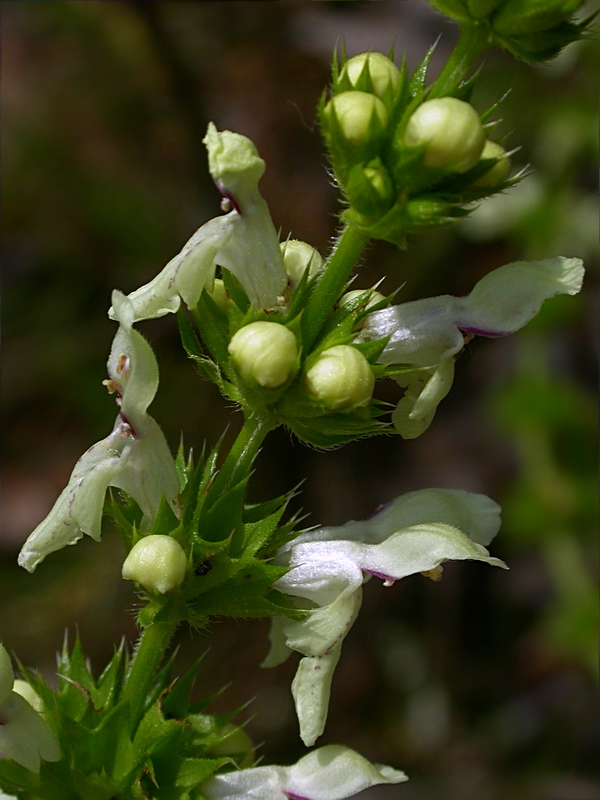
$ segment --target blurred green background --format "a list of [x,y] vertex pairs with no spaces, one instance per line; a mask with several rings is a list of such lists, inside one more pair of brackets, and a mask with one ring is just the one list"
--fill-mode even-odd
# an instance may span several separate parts
[[[498,135],[519,150],[514,166],[531,165],[532,174],[508,194],[486,202],[460,227],[414,239],[406,253],[382,242],[370,246],[355,286],[368,287],[381,277],[388,292],[403,284],[400,300],[442,293],[464,294],[489,270],[521,257],[582,256],[589,271],[582,295],[550,301],[526,330],[504,341],[473,340],[459,361],[455,385],[428,432],[412,443],[393,438],[359,442],[328,454],[311,451],[280,430],[267,439],[252,485],[252,499],[264,499],[305,481],[294,507],[310,514],[306,524],[335,524],[370,514],[378,505],[406,491],[437,485],[486,492],[504,506],[504,526],[492,550],[511,565],[509,574],[478,564],[448,564],[439,585],[415,575],[387,590],[376,580],[366,586],[363,610],[346,642],[334,682],[329,722],[321,743],[341,742],[409,772],[412,781],[399,788],[370,789],[364,799],[508,800],[584,800],[598,796],[597,660],[596,353],[598,282],[598,238],[596,77],[600,59],[595,41],[572,46],[549,66],[531,68],[499,52],[488,53],[473,101],[481,111],[511,88],[501,107]],[[343,37],[349,55],[368,49],[404,52],[412,68],[441,32],[431,69],[436,75],[457,36],[457,28],[420,0],[365,2],[240,2],[72,2],[2,3],[3,240],[4,244],[3,518],[0,545],[0,640],[25,663],[54,676],[54,655],[65,633],[78,631],[93,665],[100,670],[119,638],[135,636],[131,589],[120,577],[121,545],[108,527],[100,545],[87,540],[48,559],[32,578],[15,566],[18,548],[55,501],[80,453],[112,429],[115,406],[101,385],[115,325],[105,316],[113,287],[129,292],[155,275],[200,224],[220,212],[201,142],[208,120],[251,137],[268,164],[261,187],[283,239],[290,234],[326,252],[336,228],[337,205],[315,119],[316,103],[328,80],[331,51]],[[268,623],[216,620],[207,633],[179,633],[181,670],[204,651],[197,691],[212,694],[230,683],[213,708],[230,709],[255,698],[242,714],[265,762],[294,760],[302,754],[289,688],[297,658],[271,672],[261,670]],[[152,410],[175,450],[183,429],[186,447],[214,443],[228,424],[230,440],[241,423],[214,388],[201,381],[182,353],[173,317],[143,324],[161,365],[161,386]],[[380,396],[394,402],[399,390],[391,383]]]

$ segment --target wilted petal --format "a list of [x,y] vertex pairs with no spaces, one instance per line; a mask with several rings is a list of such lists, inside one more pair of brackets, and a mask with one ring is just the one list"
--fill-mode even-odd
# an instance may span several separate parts
[[405,774],[388,766],[372,764],[354,751],[338,745],[329,745],[308,754],[291,767],[256,767],[213,777],[202,786],[202,792],[206,800],[344,800],[374,785],[399,783],[408,779]]

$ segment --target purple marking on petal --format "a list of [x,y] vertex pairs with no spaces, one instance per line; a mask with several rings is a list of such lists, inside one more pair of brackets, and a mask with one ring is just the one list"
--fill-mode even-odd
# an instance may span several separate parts
[[469,333],[476,336],[480,336],[488,338],[500,338],[506,336],[511,333],[509,332],[488,331],[476,328],[471,327],[467,327],[459,325],[460,329],[464,332]]
[[388,502],[383,504],[379,506],[372,512],[366,517],[365,517],[363,521],[367,521],[372,519],[383,511],[392,504],[392,500]]
[[375,577],[387,581],[395,582],[398,578],[382,573],[362,568],[362,571]]
[[231,203],[233,208],[238,214],[242,215],[241,209],[235,198],[219,181],[215,181],[215,185],[216,185],[223,198],[227,199]]
[[135,439],[140,439],[136,431],[133,426],[129,421],[122,411],[120,411],[119,416],[128,427],[130,429],[131,437]]
[[301,796],[294,793],[290,792],[284,790],[284,793],[289,800],[311,800],[311,799],[304,796]]

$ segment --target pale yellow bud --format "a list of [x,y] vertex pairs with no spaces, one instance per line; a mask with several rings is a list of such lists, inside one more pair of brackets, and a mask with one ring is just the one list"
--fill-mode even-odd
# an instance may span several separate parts
[[334,410],[364,405],[370,400],[374,386],[374,376],[368,361],[357,348],[347,345],[338,345],[324,351],[306,373],[305,384],[309,393]]
[[140,584],[147,590],[153,593],[164,594],[180,586],[183,582],[187,568],[187,557],[181,545],[173,538],[167,535],[154,534],[143,537],[135,544],[124,562],[122,569],[122,575],[124,579],[134,581]]
[[222,728],[222,733],[226,734],[225,738],[217,744],[211,748],[211,755],[216,756],[243,755],[244,757],[238,764],[240,768],[251,767],[253,764],[253,743],[243,727],[229,723]]
[[213,288],[208,291],[209,296],[222,311],[227,311],[228,297],[224,282],[220,279],[214,279]]
[[411,146],[425,145],[424,165],[433,168],[448,168],[455,172],[461,173],[469,170],[478,162],[486,140],[484,129],[475,109],[467,103],[451,96],[427,101],[420,105],[409,119],[404,136],[405,144]]
[[[340,299],[338,305],[341,307],[346,305],[356,300],[362,296],[364,296],[367,290],[357,289],[356,290],[352,290],[344,294]],[[384,295],[373,289],[368,300],[364,306],[365,309],[368,309],[385,299]]]
[[372,94],[359,91],[348,91],[334,96],[325,107],[325,114],[330,117],[335,114],[343,136],[348,143],[355,148],[360,149],[371,143],[376,146],[388,123],[388,113],[385,105],[379,98]]
[[481,155],[481,159],[487,159],[494,158],[499,159],[490,169],[476,180],[472,185],[478,187],[486,188],[495,186],[503,182],[508,176],[510,169],[510,160],[503,147],[494,141],[487,140],[484,147]]
[[234,365],[243,380],[250,383],[255,382],[264,388],[271,389],[279,387],[286,383],[296,369],[298,361],[298,350],[295,335],[282,324],[264,321],[257,321],[246,326],[237,331],[232,338],[228,348]]
[[362,53],[351,58],[345,64],[340,77],[346,74],[351,84],[355,87],[367,62],[369,63],[367,68],[372,82],[374,94],[383,99],[388,95],[394,93],[400,82],[400,72],[392,61],[381,53],[372,52],[370,53]]
[[316,249],[305,242],[298,240],[288,240],[280,244],[285,268],[288,278],[288,282],[292,287],[298,285],[307,269],[308,271],[308,277],[311,278],[319,272],[324,264],[323,259]]

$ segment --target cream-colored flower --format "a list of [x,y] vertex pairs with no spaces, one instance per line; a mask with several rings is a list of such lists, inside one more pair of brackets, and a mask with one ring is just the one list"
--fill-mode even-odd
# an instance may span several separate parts
[[[228,269],[241,283],[252,305],[257,308],[270,308],[276,305],[288,282],[277,235],[267,206],[258,189],[258,183],[266,166],[248,137],[228,131],[218,132],[214,124],[210,122],[204,142],[207,146],[210,173],[222,194],[224,207],[228,209],[228,213],[210,220],[199,228],[182,249],[153,280],[128,295],[134,310],[134,321],[158,317],[177,311],[182,298],[189,308],[195,307],[203,290],[212,288],[217,265]],[[114,307],[109,310],[109,315],[115,316]]]
[[202,795],[208,800],[344,800],[372,786],[383,784],[395,784],[408,780],[405,774],[388,766],[372,764],[357,753],[343,746],[330,745],[314,751],[300,759],[296,764],[289,767],[263,766],[235,771],[213,777],[202,786]]
[[495,566],[506,567],[499,559],[491,557],[485,547],[494,537],[500,527],[500,510],[497,504],[483,495],[458,490],[430,489],[401,496],[364,521],[348,523],[342,526],[317,528],[303,533],[278,552],[276,562],[290,566],[289,572],[273,584],[282,593],[308,601],[315,607],[305,619],[298,621],[282,618],[274,619],[271,635],[271,650],[262,666],[275,666],[284,661],[293,649],[303,654],[292,687],[303,741],[310,747],[323,732],[327,714],[332,676],[340,656],[343,642],[360,609],[363,583],[373,575],[389,585],[411,574],[436,571],[445,560],[479,560]]
[[98,542],[101,534],[101,521],[106,491],[110,485],[124,490],[137,502],[144,514],[144,524],[149,525],[156,515],[163,495],[172,505],[178,493],[179,486],[174,460],[159,424],[146,412],[158,389],[158,364],[150,346],[132,326],[134,313],[132,303],[119,292],[113,292],[113,304],[120,326],[113,343],[108,363],[109,379],[105,382],[110,392],[114,392],[120,410],[111,433],[84,453],[75,466],[68,483],[48,515],[29,536],[19,555],[19,564],[31,572],[50,553],[76,542],[86,533]]
[[454,375],[454,360],[465,344],[464,334],[494,338],[506,336],[520,329],[536,315],[545,300],[559,294],[575,295],[581,289],[584,271],[581,259],[557,257],[538,261],[512,263],[494,270],[479,281],[469,295],[460,298],[446,295],[409,302],[374,312],[368,316],[366,326],[359,339],[366,340],[390,336],[379,363],[401,363],[414,365],[415,369],[395,378],[407,391],[393,414],[394,425],[405,438],[414,438],[426,430],[434,416],[437,406],[450,390]]

